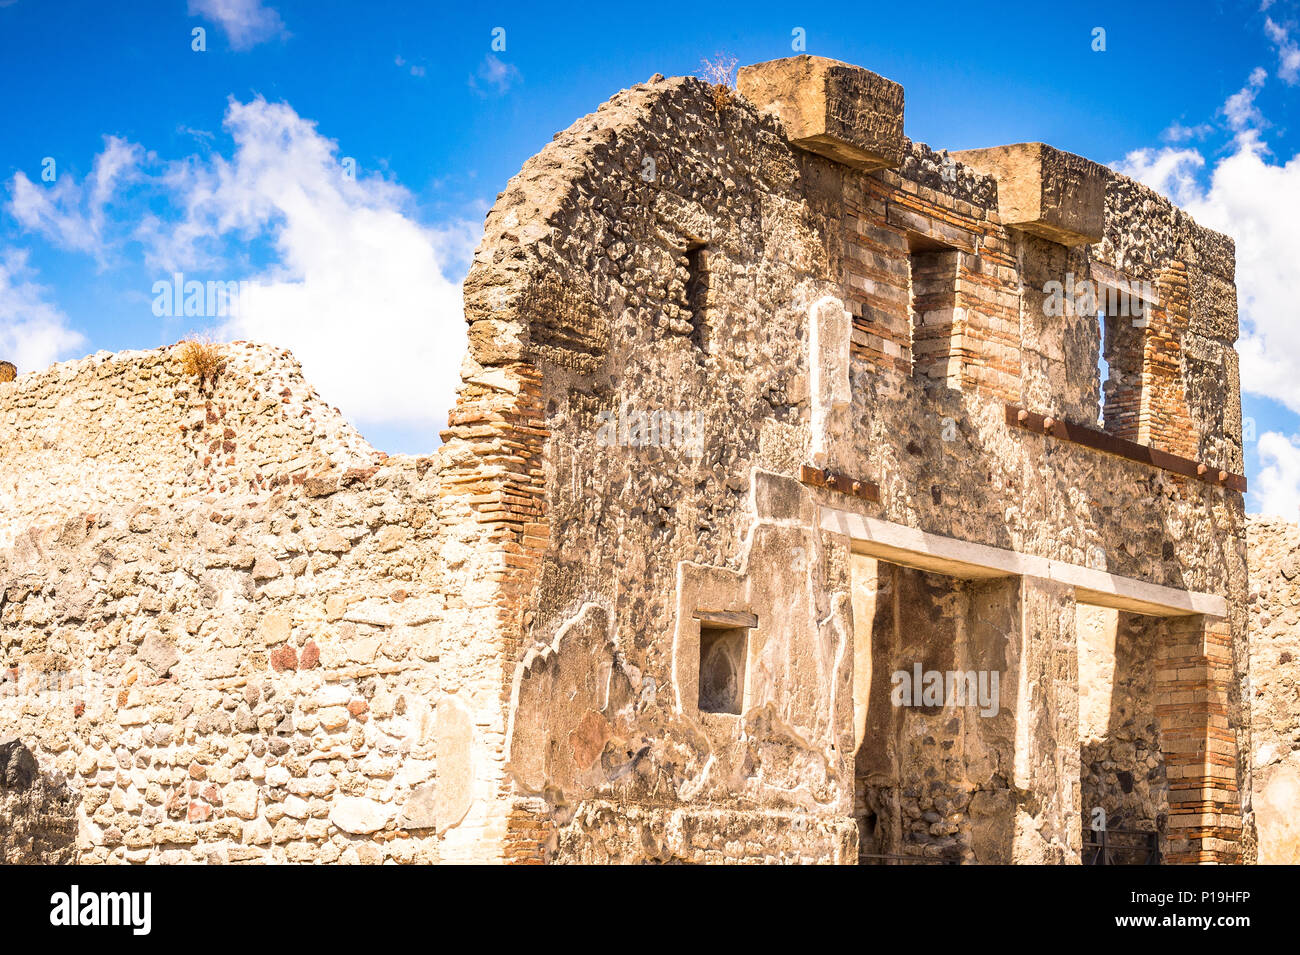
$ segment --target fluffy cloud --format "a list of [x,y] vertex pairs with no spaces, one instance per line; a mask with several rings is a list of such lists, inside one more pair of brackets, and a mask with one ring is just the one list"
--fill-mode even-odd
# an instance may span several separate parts
[[502,96],[513,84],[522,78],[520,71],[513,65],[502,60],[490,52],[484,58],[475,75],[471,75],[468,80],[469,87],[483,96],[490,90]]
[[1294,263],[1300,260],[1300,218],[1279,212],[1300,208],[1300,155],[1282,163],[1273,158],[1258,129],[1245,126],[1258,85],[1254,75],[1248,86],[1228,101],[1237,107],[1224,112],[1235,131],[1230,150],[1212,166],[1207,186],[1197,176],[1207,162],[1196,149],[1138,150],[1126,156],[1119,170],[1172,197],[1202,224],[1231,235],[1236,240],[1238,293],[1244,331],[1238,346],[1242,359],[1242,382],[1248,392],[1276,400],[1300,414],[1300,377],[1294,373],[1300,361],[1300,323],[1295,322]]
[[68,173],[57,173],[53,185],[36,185],[22,172],[15,173],[11,182],[11,200],[8,210],[24,228],[42,234],[62,247],[92,254],[101,260],[107,245],[106,228],[106,210],[116,193],[127,183],[137,180],[146,157],[143,148],[118,137],[105,137],[105,150],[95,158],[90,175],[81,183]]
[[431,434],[452,403],[466,337],[459,286],[444,275],[450,264],[465,258],[465,227],[427,228],[411,215],[412,198],[403,187],[377,176],[347,176],[336,146],[286,104],[271,104],[259,98],[246,104],[231,101],[224,124],[236,143],[233,157],[173,164],[163,178],[186,214],[178,224],[155,224],[154,260],[165,269],[184,269],[212,262],[209,247],[214,239],[269,239],[279,261],[246,277],[252,284],[240,299],[238,313],[218,329],[220,336],[266,341],[292,349],[321,393],[358,423],[426,427]]
[[[1300,378],[1294,371],[1300,364],[1300,324],[1295,321],[1295,266],[1300,259],[1300,219],[1289,212],[1300,208],[1300,154],[1282,162],[1273,155],[1260,132],[1267,124],[1254,102],[1266,79],[1265,70],[1256,67],[1244,88],[1227,100],[1222,112],[1231,133],[1230,147],[1210,169],[1208,183],[1200,179],[1207,162],[1196,148],[1137,149],[1116,166],[1119,170],[1170,196],[1203,224],[1235,238],[1239,308],[1243,331],[1237,347],[1241,357],[1243,389],[1248,393],[1272,399],[1300,415]],[[1300,519],[1300,437],[1268,432],[1260,436],[1257,448],[1262,468],[1251,487],[1262,512]],[[1286,69],[1288,37],[1270,21],[1269,34],[1278,46]]]
[[1251,73],[1246,86],[1228,98],[1222,110],[1232,128],[1239,131],[1251,126],[1262,124],[1263,118],[1254,101],[1259,91],[1266,81],[1267,73],[1262,67],[1256,67]]
[[1206,162],[1197,150],[1167,147],[1162,149],[1142,148],[1129,153],[1117,167],[1119,171],[1162,192],[1181,205],[1197,200],[1203,192],[1197,174]]
[[260,0],[189,0],[188,11],[191,16],[201,16],[217,23],[225,33],[232,47],[237,50],[245,50],[273,37],[286,35],[284,25],[279,15],[274,9],[264,6]]
[[407,61],[399,54],[394,58],[395,65],[402,69],[407,69],[412,76],[419,77],[424,77],[427,71],[425,65],[412,64]]
[[1263,465],[1251,489],[1259,499],[1260,513],[1284,518],[1291,521],[1300,520],[1300,447],[1295,438],[1289,438],[1276,432],[1265,432],[1259,439],[1259,455]]
[[1173,143],[1185,142],[1191,140],[1202,140],[1214,132],[1214,127],[1208,123],[1204,123],[1189,127],[1176,121],[1161,133],[1161,139]]
[[26,251],[13,248],[0,249],[0,359],[12,361],[21,373],[42,368],[63,357],[84,343],[83,335],[69,328],[66,316],[46,299],[46,290],[33,282]]

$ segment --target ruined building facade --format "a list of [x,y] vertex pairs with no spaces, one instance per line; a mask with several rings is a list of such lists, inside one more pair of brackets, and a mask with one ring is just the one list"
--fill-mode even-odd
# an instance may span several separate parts
[[[185,375],[175,350],[88,358],[0,385],[0,657],[15,690],[0,698],[0,737],[20,740],[24,784],[0,791],[0,809],[38,835],[12,853],[93,861],[858,862],[894,855],[963,862],[1080,863],[1100,809],[1109,829],[1150,832],[1164,862],[1253,862],[1247,567],[1233,244],[1144,187],[1098,164],[1036,143],[942,155],[903,136],[903,88],[859,68],[805,55],[741,69],[736,92],[661,76],[614,96],[531,158],[496,200],[464,288],[470,347],[441,448],[426,458],[381,456],[305,385],[287,354],[236,342],[210,385]],[[974,698],[928,695],[934,673]]]

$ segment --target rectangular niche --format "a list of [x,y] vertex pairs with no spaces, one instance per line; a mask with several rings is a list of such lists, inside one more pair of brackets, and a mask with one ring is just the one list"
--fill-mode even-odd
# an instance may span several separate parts
[[957,284],[961,252],[931,243],[913,242],[909,257],[911,298],[913,375],[924,380],[942,381],[955,388],[959,387],[961,374],[961,313],[957,306]]
[[747,664],[749,629],[757,622],[751,615],[734,613],[707,614],[700,614],[700,627],[698,685],[698,708],[700,712],[739,715],[743,712]]

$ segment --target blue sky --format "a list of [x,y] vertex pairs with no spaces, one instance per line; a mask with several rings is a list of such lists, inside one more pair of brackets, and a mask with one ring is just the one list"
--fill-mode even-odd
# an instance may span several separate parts
[[[29,367],[98,351],[154,347],[200,331],[270,340],[293,348],[316,385],[386,451],[430,451],[452,396],[464,336],[457,293],[484,215],[510,176],[555,134],[620,89],[658,73],[695,73],[702,58],[723,50],[745,63],[791,54],[792,30],[804,30],[807,51],[866,66],[905,85],[907,135],[950,150],[1038,139],[1122,168],[1184,203],[1199,220],[1238,237],[1251,508],[1300,517],[1300,336],[1288,285],[1300,252],[1300,150],[1291,126],[1300,80],[1300,10],[1294,0],[1208,3],[840,4],[619,4],[561,10],[540,5],[270,0],[149,0],[131,3],[0,0],[0,76],[6,96],[0,135],[0,349]],[[156,315],[154,285],[180,271],[186,279],[255,282],[239,318]],[[1105,51],[1094,50],[1096,27],[1105,30]]]

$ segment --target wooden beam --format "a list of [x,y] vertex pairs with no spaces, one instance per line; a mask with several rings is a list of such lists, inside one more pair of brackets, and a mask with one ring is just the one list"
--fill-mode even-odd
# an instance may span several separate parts
[[730,628],[747,628],[752,629],[758,627],[758,617],[751,613],[740,611],[710,610],[695,610],[692,615],[694,619],[698,619],[703,623]]
[[1100,430],[1031,412],[1012,404],[1006,404],[1006,420],[1009,425],[1040,434],[1046,435],[1199,480],[1208,484],[1225,487],[1243,493],[1247,491],[1247,479],[1242,475],[1236,474],[1106,433]]

